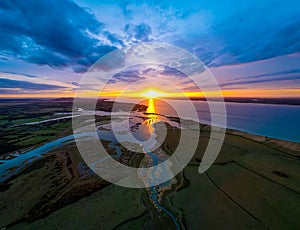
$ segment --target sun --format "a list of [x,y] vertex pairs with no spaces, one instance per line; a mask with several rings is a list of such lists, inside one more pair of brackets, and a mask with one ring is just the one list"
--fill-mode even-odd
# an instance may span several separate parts
[[156,98],[166,96],[166,94],[161,92],[159,92],[153,89],[148,89],[150,90],[147,90],[142,93],[141,94],[142,97],[151,98]]

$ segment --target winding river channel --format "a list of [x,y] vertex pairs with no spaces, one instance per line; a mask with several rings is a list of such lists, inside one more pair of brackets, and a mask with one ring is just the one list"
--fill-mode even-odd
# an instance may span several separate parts
[[[155,114],[155,109],[153,101],[149,100],[149,104],[148,109],[145,114],[140,112],[132,112],[130,116],[130,125],[126,125],[127,119],[122,119],[122,115],[118,114],[110,114],[119,116],[120,120],[117,122],[118,126],[118,131],[123,134],[120,134],[117,139],[112,129],[111,124],[104,124],[97,127],[97,131],[99,139],[108,141],[110,142],[109,147],[115,150],[116,154],[112,157],[116,158],[120,158],[122,154],[121,147],[118,143],[123,142],[128,142],[137,144],[144,143],[142,148],[144,152],[148,157],[147,167],[150,166],[155,166],[169,157],[165,154],[158,155],[152,151],[157,144],[157,137],[155,129],[155,124],[160,123],[167,123],[173,127],[180,128],[179,124],[166,118],[166,117]],[[31,162],[35,161],[45,155],[50,151],[58,148],[75,140],[73,133],[72,135],[65,136],[44,144],[34,149],[21,153],[14,153],[9,159],[0,161],[0,182],[5,180],[18,172]],[[158,197],[158,189],[162,189],[164,185],[168,187],[169,183],[165,183],[158,186],[149,187],[149,194],[150,198],[155,205],[157,209],[167,214],[172,220],[177,229],[181,228],[175,216],[160,204]],[[156,172],[153,170],[149,179],[154,180],[158,180]],[[91,133],[82,132],[75,137],[89,137]],[[161,175],[169,173],[167,167],[161,167]],[[97,115],[104,116],[108,114],[105,112],[101,112]],[[49,120],[53,123],[54,119]],[[48,121],[40,121],[43,123]],[[134,137],[130,134],[134,133]],[[33,124],[25,124],[28,125],[35,125]]]

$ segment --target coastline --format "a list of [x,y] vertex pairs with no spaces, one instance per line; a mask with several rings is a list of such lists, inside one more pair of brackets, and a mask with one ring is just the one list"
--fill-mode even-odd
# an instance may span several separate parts
[[[253,134],[237,130],[226,128],[226,135],[233,135],[241,137],[263,144],[273,148],[279,149],[283,149],[283,151],[290,151],[292,155],[300,158],[300,142],[296,142],[269,137]],[[22,155],[35,150],[45,145],[52,144],[50,143],[55,142],[58,140],[57,138],[50,141],[34,146],[28,147],[24,149],[20,149],[15,152],[3,154],[2,157],[10,155],[12,156],[8,159],[1,159],[1,164],[17,157],[19,157],[14,154]],[[23,165],[24,162],[20,162],[19,166],[15,166],[16,170],[20,170],[20,174],[24,168],[28,169],[28,165]],[[210,130],[211,125],[200,123],[201,127],[201,133],[206,130]],[[58,148],[63,145],[67,144],[74,139],[74,138],[61,143],[61,145],[53,148]],[[39,160],[48,154],[48,151],[44,154],[42,154],[33,161],[37,161]],[[63,136],[59,135],[59,139],[63,139],[73,134],[68,134],[67,136]],[[10,178],[9,174],[6,179],[4,179],[1,183],[6,183],[6,180]],[[10,174],[19,174],[13,170]],[[174,119],[180,119],[177,117],[167,117]],[[29,165],[32,163],[31,159],[28,163]],[[155,115],[163,116],[159,114],[155,114]],[[0,175],[1,178],[4,175]],[[49,150],[50,152],[54,150]],[[68,133],[70,132],[68,129]],[[185,120],[188,121],[190,120]]]

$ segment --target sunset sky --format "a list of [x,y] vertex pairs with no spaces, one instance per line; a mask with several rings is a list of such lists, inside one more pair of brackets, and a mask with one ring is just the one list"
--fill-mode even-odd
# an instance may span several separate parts
[[[1,0],[0,8],[0,97],[8,98],[21,97],[56,97],[73,96],[83,75],[93,63],[111,51],[146,42],[159,42],[172,44],[187,50],[199,58],[212,72],[219,84],[224,96],[237,97],[300,97],[300,18],[299,14],[300,4],[298,0],[291,1],[281,0],[210,1],[186,0],[159,1],[155,0],[148,1],[78,0],[74,1],[58,0],[47,1]],[[128,71],[126,77],[119,77],[113,88],[112,94],[118,92],[125,85],[130,84],[131,80],[149,73],[155,76],[164,74],[171,82],[175,72],[165,68],[149,71]],[[184,88],[192,96],[198,96],[193,89]],[[179,78],[174,77],[174,82]]]

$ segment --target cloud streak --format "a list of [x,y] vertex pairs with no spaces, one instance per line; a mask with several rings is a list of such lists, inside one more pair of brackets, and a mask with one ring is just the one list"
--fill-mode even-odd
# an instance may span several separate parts
[[51,80],[46,78],[42,78],[37,76],[31,75],[25,75],[9,72],[11,73],[0,73],[0,88],[1,94],[19,94],[23,92],[29,92],[33,93],[38,92],[43,93],[58,91],[73,91],[77,86],[71,83],[66,83],[64,82]]
[[55,85],[44,84],[40,84],[24,81],[12,80],[10,79],[0,78],[0,84],[1,88],[16,89],[36,90],[54,90],[66,88],[66,87]]

